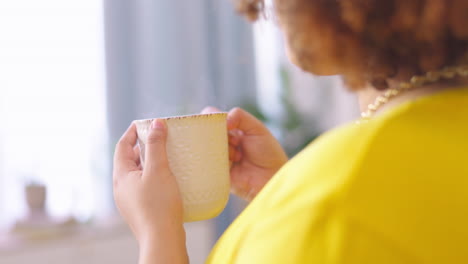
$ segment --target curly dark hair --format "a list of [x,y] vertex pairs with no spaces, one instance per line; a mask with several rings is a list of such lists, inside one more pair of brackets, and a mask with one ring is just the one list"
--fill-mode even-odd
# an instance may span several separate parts
[[[320,64],[333,65],[352,89],[358,89],[369,83],[378,89],[388,88],[388,80],[397,76],[409,76],[422,74],[429,71],[438,70],[445,66],[453,66],[466,63],[468,59],[468,0],[273,0],[275,13],[281,27],[285,30],[290,49],[296,58],[296,63],[305,70],[314,73],[314,54],[322,53]],[[264,0],[237,0],[237,10],[251,20],[255,20],[262,14],[264,7]]]

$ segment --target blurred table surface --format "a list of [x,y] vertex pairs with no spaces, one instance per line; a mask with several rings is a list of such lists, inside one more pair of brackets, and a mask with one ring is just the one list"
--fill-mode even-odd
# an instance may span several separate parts
[[[73,232],[68,232],[61,234],[56,232],[48,236],[37,236],[32,240],[26,240],[14,235],[8,234],[0,234],[0,263],[5,264],[19,264],[32,263],[39,264],[43,263],[52,264],[58,263],[65,264],[80,264],[109,263],[120,264],[137,263],[138,255],[138,249],[137,244],[131,233],[125,224],[117,217],[104,220],[91,225],[90,224],[77,227]],[[204,262],[213,244],[214,230],[214,223],[211,221],[204,221],[200,222],[185,224],[187,236],[187,247],[191,263],[198,264]]]

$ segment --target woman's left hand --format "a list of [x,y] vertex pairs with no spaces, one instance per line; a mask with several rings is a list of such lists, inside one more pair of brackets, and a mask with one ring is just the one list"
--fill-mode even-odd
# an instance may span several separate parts
[[[158,248],[168,253],[171,242],[175,242],[174,248],[176,251],[185,250],[185,233],[183,229],[183,205],[176,179],[170,170],[166,154],[166,139],[167,129],[164,120],[157,119],[152,123],[147,142],[145,155],[146,159],[144,168],[140,165],[139,149],[136,144],[137,140],[136,125],[132,124],[118,142],[114,158],[114,170],[113,174],[114,196],[119,211],[130,227],[142,248],[148,248],[152,251],[159,251]],[[179,256],[186,256],[186,252],[177,252]]]

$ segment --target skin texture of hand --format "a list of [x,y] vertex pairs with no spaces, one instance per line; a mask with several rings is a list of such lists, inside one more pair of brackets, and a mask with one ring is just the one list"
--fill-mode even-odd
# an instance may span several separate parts
[[140,163],[139,149],[136,144],[137,140],[136,125],[132,124],[118,142],[115,153],[113,178],[114,186],[114,198],[121,214],[128,224],[140,245],[140,263],[188,263],[185,241],[185,232],[183,226],[183,205],[176,180],[169,167],[166,154],[166,140],[167,128],[163,120],[155,120],[151,126],[146,147],[146,163],[143,169]]
[[[231,168],[231,188],[233,193],[246,200],[251,201],[271,178],[288,160],[287,156],[279,143],[270,132],[263,123],[247,112],[239,108],[233,108],[228,114],[229,146],[229,158],[232,163]],[[201,113],[206,113],[219,112],[219,109],[212,107],[206,107]]]

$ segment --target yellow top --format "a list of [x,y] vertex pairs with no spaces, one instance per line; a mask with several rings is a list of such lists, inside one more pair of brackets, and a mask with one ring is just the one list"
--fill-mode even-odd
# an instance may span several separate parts
[[403,104],[385,112],[364,124],[350,124],[326,133],[299,154],[281,169],[230,227],[218,242],[209,258],[208,263],[224,264],[299,263],[360,263],[468,263],[468,88],[446,91]]

